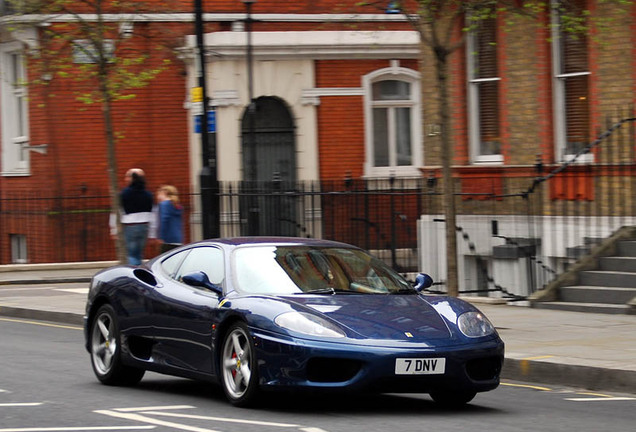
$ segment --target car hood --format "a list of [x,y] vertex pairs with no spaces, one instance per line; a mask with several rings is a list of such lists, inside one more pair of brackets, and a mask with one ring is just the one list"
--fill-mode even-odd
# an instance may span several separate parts
[[425,299],[418,295],[349,295],[315,296],[289,296],[284,298],[289,302],[299,304],[317,311],[363,338],[377,340],[388,340],[410,342],[422,342],[451,337],[451,333],[444,319]]

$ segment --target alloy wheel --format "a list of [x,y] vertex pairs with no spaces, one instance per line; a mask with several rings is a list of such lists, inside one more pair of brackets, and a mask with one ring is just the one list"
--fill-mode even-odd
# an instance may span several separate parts
[[243,327],[236,325],[230,332],[225,339],[222,358],[223,378],[224,387],[229,397],[234,400],[242,398],[248,392],[252,379],[252,347],[250,343],[249,336]]
[[114,320],[107,312],[103,312],[96,318],[92,333],[91,342],[91,350],[93,363],[98,374],[103,375],[108,374],[112,368],[117,348],[117,344],[116,331],[114,327]]

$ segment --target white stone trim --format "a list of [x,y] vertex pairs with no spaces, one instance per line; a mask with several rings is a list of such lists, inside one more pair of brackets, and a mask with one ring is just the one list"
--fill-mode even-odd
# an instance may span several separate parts
[[357,88],[320,88],[306,89],[302,91],[301,100],[303,105],[313,105],[317,106],[320,105],[320,97],[339,96],[362,96],[365,94],[363,88]]
[[210,106],[217,107],[238,106],[242,106],[242,102],[240,99],[239,94],[237,90],[217,90],[212,92],[212,98],[211,96]]
[[[292,31],[288,32],[252,32],[253,57],[257,60],[308,59],[316,60],[327,59],[345,59],[360,58],[373,59],[418,58],[420,50],[419,34],[414,31]],[[215,32],[206,34],[204,41],[209,56],[215,61],[225,61],[245,58],[246,52],[247,34],[243,32]],[[186,47],[183,51],[186,56],[192,56],[196,41],[193,35],[186,37]]]

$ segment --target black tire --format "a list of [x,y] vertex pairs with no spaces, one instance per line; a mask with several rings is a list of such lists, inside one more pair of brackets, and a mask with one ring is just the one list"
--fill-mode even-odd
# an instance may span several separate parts
[[220,371],[222,387],[227,398],[231,404],[241,407],[252,405],[256,401],[259,391],[256,355],[253,340],[245,323],[236,321],[228,330],[223,341],[220,356]]
[[90,349],[91,363],[95,374],[99,381],[107,385],[123,385],[128,386],[137,384],[143,377],[145,370],[122,365],[121,354],[121,337],[115,311],[112,306],[105,304],[99,308],[91,325],[90,334]]
[[439,391],[430,393],[430,395],[437,404],[446,408],[459,408],[465,405],[471,401],[476,396],[476,392],[471,390],[460,390],[456,391]]

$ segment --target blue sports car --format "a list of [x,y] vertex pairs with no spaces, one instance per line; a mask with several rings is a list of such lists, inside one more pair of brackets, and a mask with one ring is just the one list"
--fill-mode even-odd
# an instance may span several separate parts
[[138,267],[120,265],[100,272],[92,278],[85,314],[85,340],[95,374],[102,383],[112,385],[134,385],[141,380],[146,370],[172,375],[219,382],[230,402],[240,407],[252,404],[261,392],[269,390],[301,390],[399,392],[429,393],[436,402],[447,405],[462,405],[472,400],[477,393],[497,388],[504,357],[504,344],[487,318],[472,305],[457,298],[425,294],[425,288],[431,284],[430,277],[421,274],[415,287],[379,259],[356,247],[338,242],[299,238],[234,238],[196,242],[167,252]]

